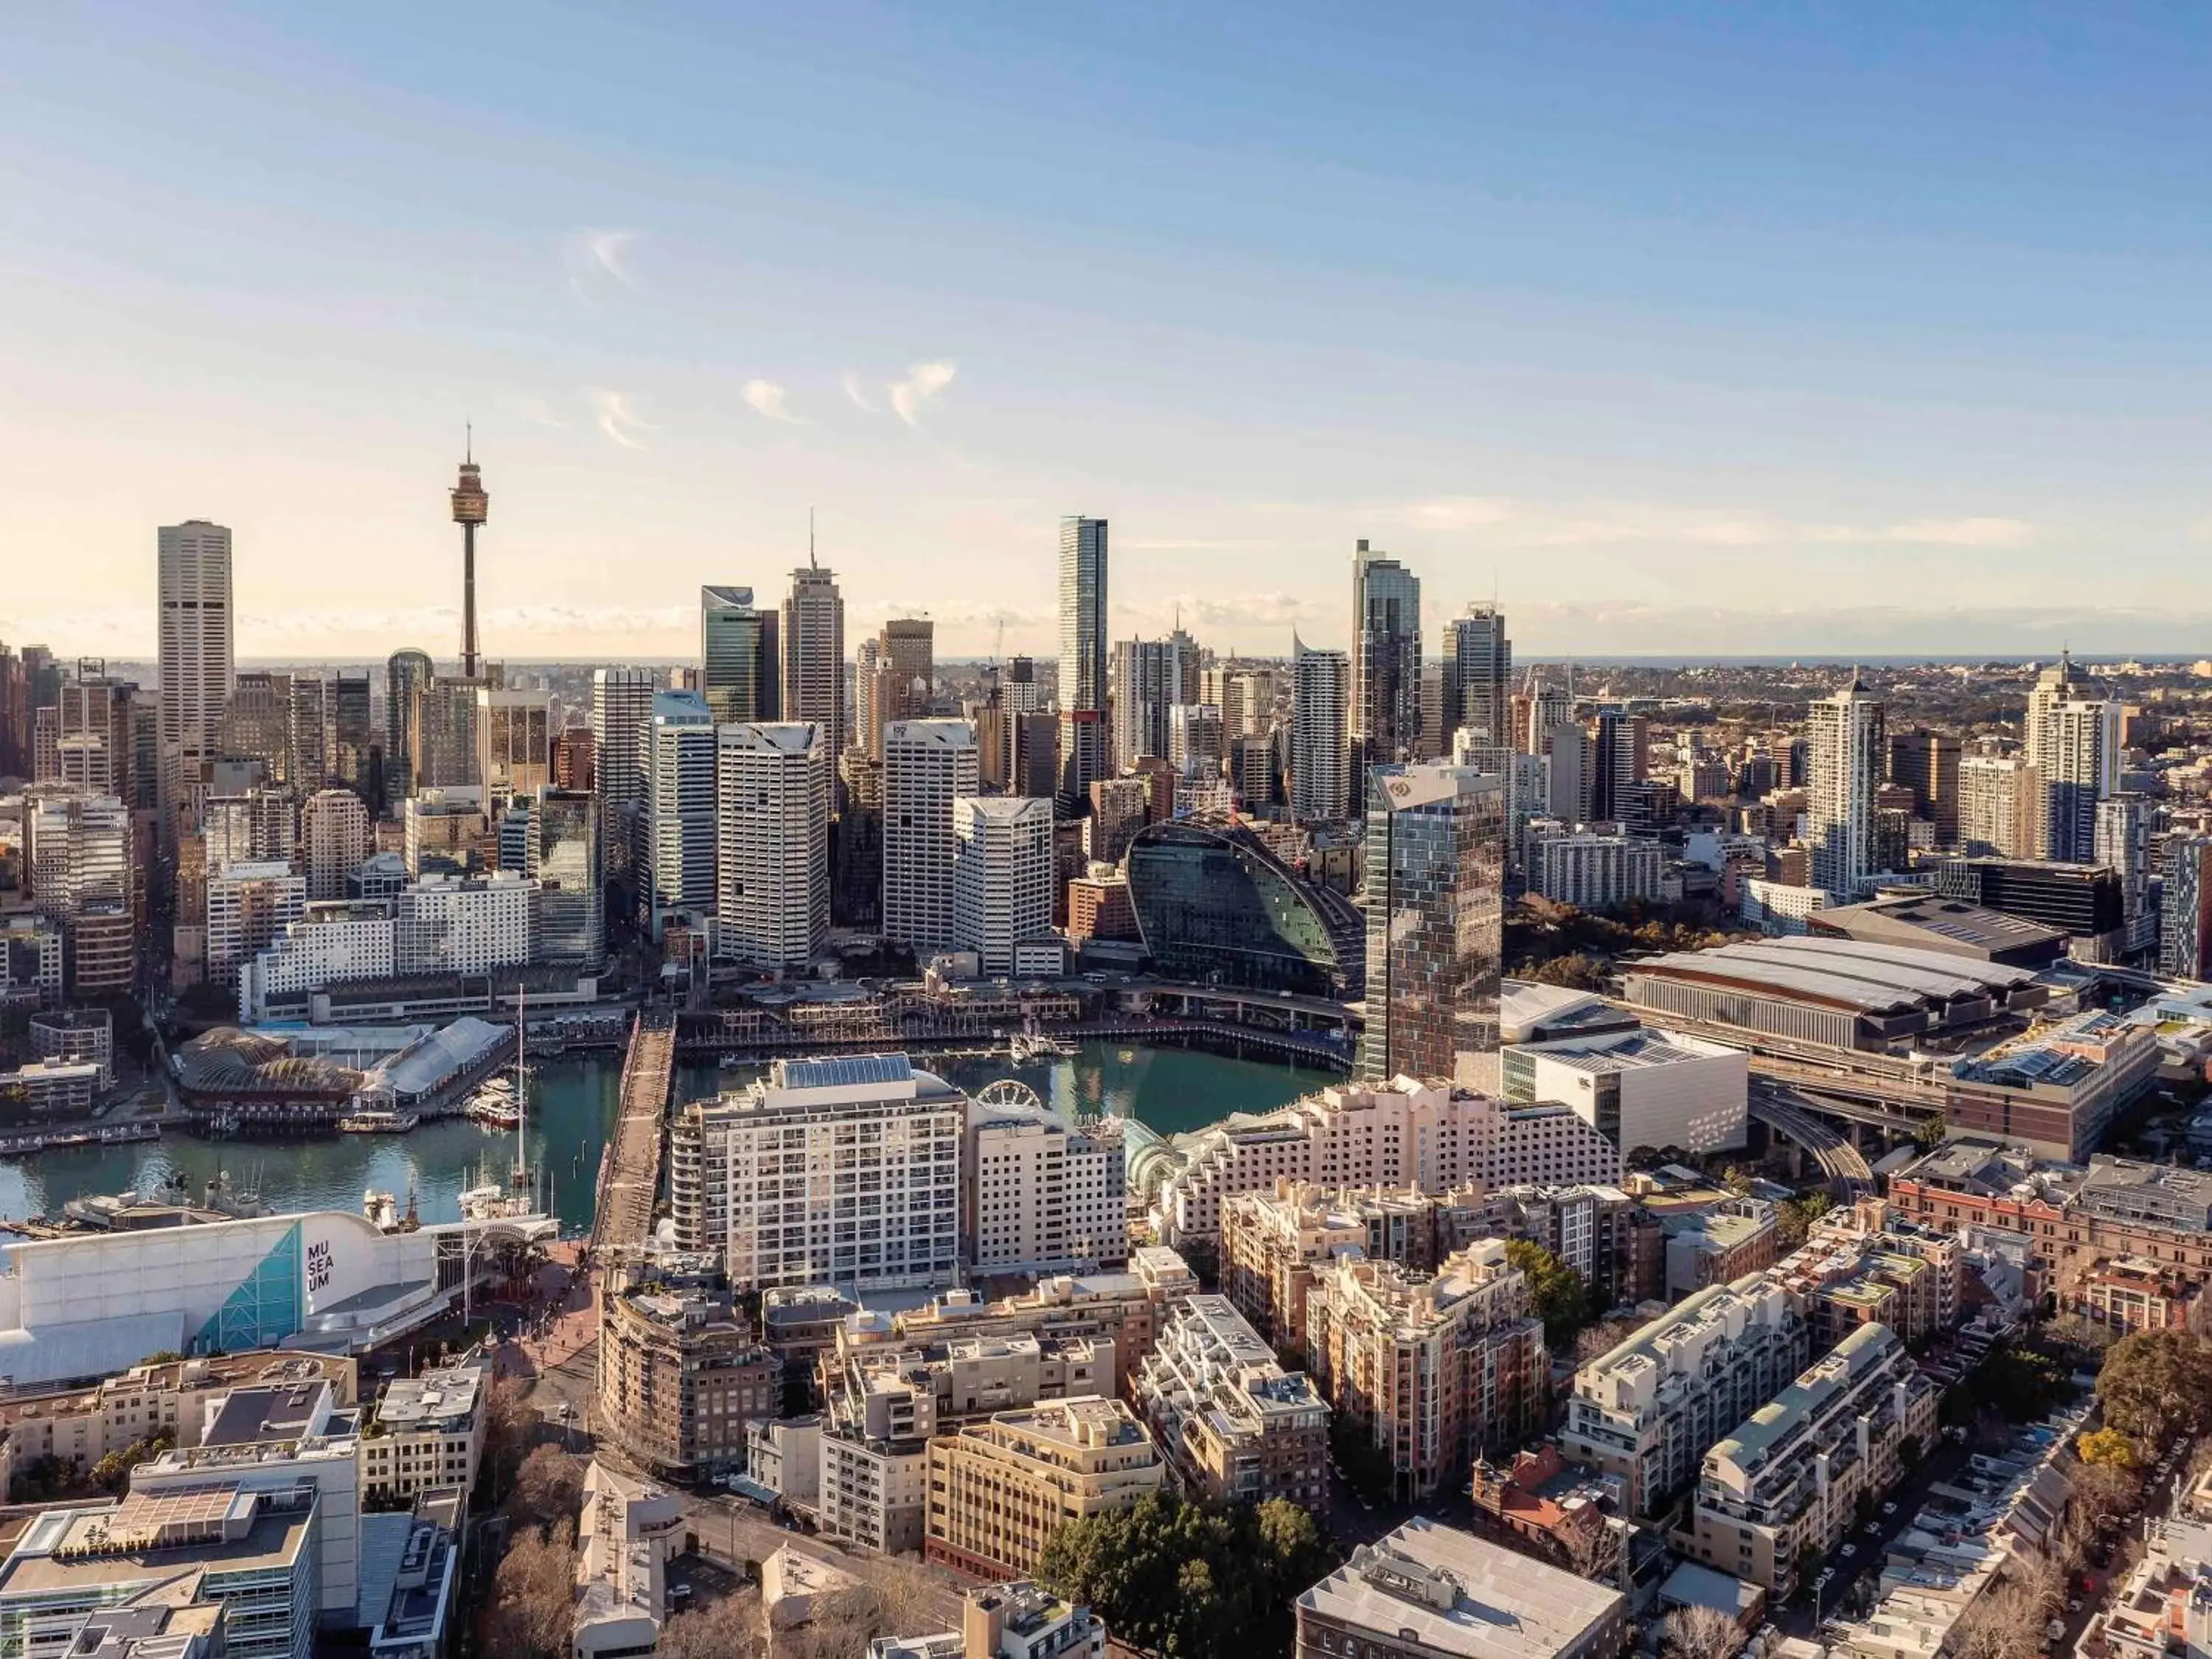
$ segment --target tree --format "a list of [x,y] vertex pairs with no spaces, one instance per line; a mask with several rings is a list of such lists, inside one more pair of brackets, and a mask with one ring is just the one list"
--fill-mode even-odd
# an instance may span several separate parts
[[1583,1328],[1575,1338],[1573,1357],[1578,1365],[1600,1357],[1628,1339],[1643,1328],[1642,1322],[1631,1318],[1601,1320]]
[[662,1627],[654,1650],[656,1659],[765,1659],[767,1649],[747,1603],[726,1596],[703,1607],[679,1613]]
[[580,1461],[549,1443],[534,1447],[519,1465],[507,1506],[509,1514],[520,1522],[544,1528],[566,1518],[573,1520],[580,1508],[584,1471]]
[[2212,1417],[2212,1370],[2203,1341],[2185,1330],[2136,1331],[2123,1338],[2108,1349],[2096,1386],[2106,1423],[2149,1443],[2160,1443],[2175,1428],[2197,1429]]
[[1939,1115],[1924,1119],[1916,1128],[1913,1133],[1913,1141],[1923,1152],[1932,1151],[1943,1141],[1947,1127],[1944,1119]]
[[2115,1462],[2082,1462],[2070,1474],[2069,1483],[2076,1504],[2094,1515],[2124,1516],[2132,1513],[2141,1501],[2142,1486],[2139,1476],[2129,1466]]
[[2028,1659],[2043,1649],[2045,1616],[2029,1595],[2016,1584],[2002,1584],[1982,1595],[1963,1613],[1954,1629],[1953,1650],[1956,1659]]
[[1780,1240],[1785,1249],[1792,1249],[1804,1243],[1813,1224],[1833,1207],[1833,1200],[1827,1192],[1817,1189],[1802,1196],[1780,1201],[1776,1206],[1777,1224]]
[[521,1378],[510,1376],[495,1379],[487,1393],[485,1406],[485,1437],[480,1472],[489,1491],[495,1495],[509,1489],[524,1458],[536,1420],[529,1403],[529,1385]]
[[2130,1437],[2115,1428],[2105,1427],[2081,1435],[2076,1442],[2076,1454],[2084,1464],[2112,1464],[2124,1469],[2134,1469],[2141,1461],[2135,1443]]
[[1626,1554],[1622,1532],[1611,1519],[1601,1514],[1594,1516],[1594,1524],[1562,1528],[1556,1534],[1569,1568],[1577,1577],[1590,1582],[1621,1587],[1621,1571]]
[[1590,1316],[1589,1292],[1581,1272],[1565,1264],[1545,1246],[1530,1239],[1510,1239],[1505,1243],[1508,1262],[1522,1273],[1527,1283],[1532,1310],[1545,1322],[1547,1340],[1563,1346]]
[[1734,1618],[1716,1607],[1698,1606],[1680,1607],[1668,1613],[1662,1626],[1666,1645],[1678,1659],[1730,1659],[1746,1644],[1743,1630]]
[[789,1646],[790,1659],[847,1659],[864,1653],[877,1637],[915,1633],[916,1619],[928,1622],[926,1613],[937,1587],[920,1568],[911,1563],[888,1561],[879,1564],[866,1579],[817,1599],[808,1623],[797,1631]]
[[573,1523],[565,1521],[556,1523],[550,1536],[527,1526],[519,1530],[495,1571],[491,1618],[491,1650],[507,1659],[562,1659],[570,1651],[574,1565]]

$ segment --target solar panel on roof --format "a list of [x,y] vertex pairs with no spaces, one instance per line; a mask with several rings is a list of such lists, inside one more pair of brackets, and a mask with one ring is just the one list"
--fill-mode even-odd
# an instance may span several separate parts
[[902,1054],[889,1054],[779,1061],[781,1086],[794,1089],[829,1088],[909,1081],[915,1074],[908,1058]]

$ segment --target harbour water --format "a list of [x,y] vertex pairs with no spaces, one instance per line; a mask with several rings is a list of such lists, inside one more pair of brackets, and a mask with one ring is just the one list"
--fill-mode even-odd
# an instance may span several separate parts
[[[296,1141],[210,1140],[176,1133],[128,1146],[52,1152],[0,1163],[0,1219],[58,1215],[66,1200],[85,1194],[150,1189],[173,1174],[181,1174],[196,1197],[220,1171],[234,1190],[254,1190],[273,1210],[359,1209],[365,1190],[390,1191],[404,1203],[411,1191],[422,1220],[457,1219],[459,1193],[486,1180],[502,1180],[513,1158],[514,1138],[458,1118],[428,1123],[403,1136],[332,1135]],[[1202,1127],[1234,1112],[1265,1112],[1337,1079],[1338,1073],[1176,1048],[1150,1049],[1092,1042],[1073,1054],[1015,1066],[1006,1059],[918,1055],[915,1061],[973,1094],[1000,1078],[1017,1077],[1058,1110],[1133,1115],[1165,1135]],[[616,1107],[620,1059],[610,1054],[541,1062],[533,1079],[528,1133],[531,1158],[544,1168],[563,1227],[580,1231],[590,1224],[593,1180]],[[684,1067],[676,1082],[679,1099],[698,1098],[743,1083],[750,1072]]]

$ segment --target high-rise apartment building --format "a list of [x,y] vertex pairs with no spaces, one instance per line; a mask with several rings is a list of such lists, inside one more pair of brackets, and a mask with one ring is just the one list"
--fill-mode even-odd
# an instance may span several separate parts
[[1496,1049],[1505,871],[1504,787],[1501,776],[1442,764],[1380,768],[1370,776],[1365,848],[1367,1016],[1357,1075],[1376,1084],[1402,1074],[1422,1079],[1453,1077],[1455,1054]]
[[243,861],[292,860],[298,846],[298,821],[289,793],[278,787],[254,787],[235,795],[208,796],[203,805],[201,837],[205,849],[204,866],[209,875],[218,874],[232,864]]
[[1351,676],[1346,708],[1346,732],[1351,764],[1347,800],[1364,799],[1365,769],[1411,758],[1419,729],[1420,645],[1420,590],[1419,580],[1397,559],[1370,550],[1367,540],[1358,541],[1354,556]]
[[1962,756],[1959,769],[1959,844],[1968,857],[1999,856],[2019,859],[2033,855],[2036,844],[2037,806],[2039,793],[2035,771],[2022,755],[1978,754]]
[[923,956],[954,945],[955,802],[978,793],[978,758],[973,726],[958,719],[889,721],[884,729],[883,932]]
[[1351,676],[1350,660],[1343,652],[1308,648],[1293,633],[1291,802],[1293,818],[1302,822],[1340,821],[1348,816],[1346,721]]
[[820,728],[829,763],[833,769],[846,746],[844,607],[833,573],[810,561],[808,567],[793,570],[781,614],[782,673],[781,713],[784,720],[812,723]]
[[775,721],[780,718],[781,663],[777,612],[756,606],[751,587],[709,584],[701,588],[701,690],[714,723]]
[[929,1442],[927,1558],[973,1576],[993,1579],[1022,1577],[1032,1571],[1053,1534],[1066,1522],[1126,1510],[1166,1486],[1167,1472],[1162,1454],[1127,1402],[1093,1395],[998,1413],[984,1422],[971,1422]]
[[1808,726],[1812,744],[1808,836],[1811,845],[1811,885],[1829,893],[1834,902],[1849,902],[1858,896],[1868,878],[1876,872],[1877,797],[1887,750],[1882,705],[1856,677],[1846,687],[1808,707]]
[[956,949],[977,952],[983,974],[999,977],[1013,973],[1017,946],[1050,935],[1054,907],[1054,814],[1049,799],[963,796],[953,802],[952,944]]
[[2118,787],[2121,749],[2122,704],[2102,696],[2057,701],[2049,708],[2038,765],[2041,856],[2054,862],[2087,862],[2094,860],[2099,805]]
[[1649,719],[1616,704],[1597,707],[1590,719],[1587,802],[1583,821],[1620,823],[1630,815],[1634,787],[1647,781],[1649,770]]
[[125,994],[132,988],[136,964],[133,871],[129,808],[117,798],[50,787],[33,788],[25,797],[23,823],[26,884],[35,908],[61,927],[64,949],[64,980],[70,996],[83,999]]
[[1178,703],[1169,710],[1169,760],[1182,775],[1204,774],[1210,776],[1220,775],[1224,756],[1223,724],[1219,709],[1212,704],[1200,703]]
[[2138,960],[2156,946],[2160,910],[2152,880],[2152,846],[2155,803],[2140,793],[2124,792],[2107,795],[2095,803],[2093,862],[2120,874],[2124,915],[2123,951],[2130,960]]
[[2177,833],[2165,841],[2159,955],[2159,968],[2162,975],[2197,980],[2212,978],[2212,836]]
[[538,883],[538,912],[533,926],[533,957],[539,961],[591,968],[604,961],[605,911],[601,816],[598,797],[590,792],[546,787],[538,791],[529,817],[530,836],[525,872]]
[[136,763],[135,685],[107,676],[103,662],[80,660],[74,674],[62,677],[58,686],[56,759],[62,762],[56,776],[90,793],[113,794],[135,806],[143,781]]
[[1209,1502],[1255,1504],[1280,1498],[1319,1510],[1328,1497],[1330,1410],[1310,1377],[1285,1367],[1225,1296],[1192,1296],[1172,1314],[1136,1380],[1133,1398],[1186,1488]]
[[366,803],[349,789],[325,789],[310,795],[301,808],[301,837],[307,900],[313,902],[343,900],[348,896],[347,879],[357,872],[374,848],[373,828]]
[[1470,604],[1464,616],[1449,619],[1443,625],[1440,669],[1441,729],[1423,736],[1432,739],[1437,753],[1447,754],[1455,733],[1464,727],[1476,732],[1484,744],[1494,747],[1519,746],[1510,727],[1511,646],[1505,631],[1505,618],[1495,605]]
[[412,740],[418,720],[418,704],[434,674],[434,664],[427,653],[410,647],[394,652],[387,659],[386,669],[386,708],[385,769],[387,794],[393,802],[414,793],[417,781]]
[[178,807],[196,808],[198,800],[185,796],[198,787],[203,765],[216,757],[221,725],[235,674],[231,532],[201,520],[160,528],[157,546],[158,657],[163,787],[161,797],[168,833],[173,836]]
[[1960,769],[1962,749],[1957,737],[1919,728],[1911,732],[1892,733],[1889,738],[1888,775],[1890,781],[1912,790],[1914,816],[1934,824],[1939,846],[1955,846],[1960,834]]
[[766,1076],[741,1089],[683,1108],[675,1123],[671,1153],[672,1212],[678,1240],[685,1249],[719,1251],[738,1290],[826,1283],[862,1291],[951,1284],[958,1270],[960,1149],[966,1114],[966,1097],[933,1075],[915,1070],[902,1054],[773,1061]]
[[207,881],[206,977],[210,984],[235,987],[245,965],[275,944],[290,925],[303,917],[307,900],[305,879],[285,860],[235,862]]
[[825,941],[830,924],[829,845],[832,761],[824,726],[811,721],[725,724],[717,729],[717,863],[715,919],[712,930],[714,954],[766,969],[802,969]]
[[1109,526],[1107,520],[1071,514],[1061,519],[1059,576],[1060,659],[1058,686],[1060,779],[1057,802],[1064,815],[1079,813],[1091,782],[1109,775],[1112,763],[1108,727]]
[[1170,709],[1182,702],[1184,683],[1196,674],[1195,647],[1181,634],[1157,641],[1130,640],[1115,643],[1113,653],[1113,752],[1115,763],[1126,767],[1143,755],[1167,758],[1170,751]]
[[653,695],[650,714],[643,727],[642,778],[642,865],[638,881],[641,905],[652,937],[659,940],[671,915],[705,916],[715,902],[717,734],[703,695],[692,691],[660,690]]
[[1087,1130],[1040,1106],[969,1104],[961,1170],[963,1259],[979,1273],[1089,1272],[1124,1263],[1129,1255],[1125,1155],[1119,1126]]

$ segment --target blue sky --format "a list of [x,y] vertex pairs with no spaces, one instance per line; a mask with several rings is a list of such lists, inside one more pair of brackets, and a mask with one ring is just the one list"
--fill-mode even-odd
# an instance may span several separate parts
[[483,556],[487,646],[514,658],[685,652],[700,581],[781,586],[814,507],[857,634],[887,612],[928,610],[945,653],[1051,647],[1055,519],[1079,509],[1114,520],[1115,633],[1188,624],[1223,649],[1342,640],[1354,538],[1397,551],[1423,575],[1430,623],[1495,589],[1523,653],[2195,649],[2212,644],[2212,14],[2195,7],[1973,5],[1266,7],[205,6],[17,8],[0,52],[0,491],[13,520],[0,636],[118,653],[151,645],[153,526],[204,515],[237,530],[241,647],[249,654],[453,648],[459,564],[441,496],[471,418],[494,507]]

